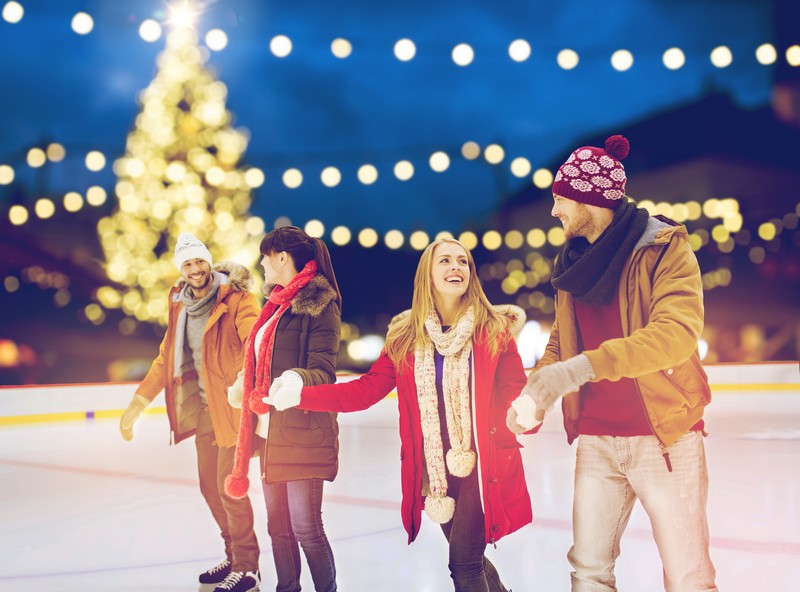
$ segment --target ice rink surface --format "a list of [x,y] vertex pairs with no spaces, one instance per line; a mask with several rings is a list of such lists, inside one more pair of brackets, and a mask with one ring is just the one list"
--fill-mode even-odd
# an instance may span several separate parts
[[[0,427],[0,591],[202,591],[196,575],[224,559],[222,542],[198,489],[193,440],[169,447],[166,415],[143,415],[132,443],[120,439],[117,418]],[[705,416],[709,437],[705,440],[710,476],[709,509],[712,554],[721,591],[800,591],[800,395],[796,392],[717,392]],[[447,548],[439,527],[426,519],[417,541],[409,546],[400,521],[399,448],[396,399],[388,398],[366,412],[340,415],[340,472],[334,483],[326,483],[323,516],[337,564],[339,590],[344,592],[383,591],[452,591],[447,569]],[[533,497],[534,523],[507,537],[488,552],[506,585],[516,592],[569,590],[569,566],[565,556],[571,544],[572,475],[575,449],[566,444],[559,413],[554,412],[538,435],[521,437],[527,480]],[[638,502],[623,540],[616,571],[619,590],[633,592],[663,591],[661,565],[647,518]],[[261,546],[262,591],[274,590],[275,580],[262,495],[255,461],[251,462],[251,497],[256,516],[256,530]],[[307,570],[303,565],[303,590],[314,590]]]

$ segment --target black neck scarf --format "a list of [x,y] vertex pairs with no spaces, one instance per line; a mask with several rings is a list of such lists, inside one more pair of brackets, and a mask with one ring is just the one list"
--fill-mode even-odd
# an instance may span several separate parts
[[632,202],[626,201],[616,209],[611,223],[594,243],[589,243],[585,237],[577,237],[567,241],[555,263],[551,282],[554,288],[571,293],[576,301],[593,306],[608,305],[613,299],[614,293],[618,287],[623,267],[633,249],[645,230],[649,216],[647,210],[636,207]]

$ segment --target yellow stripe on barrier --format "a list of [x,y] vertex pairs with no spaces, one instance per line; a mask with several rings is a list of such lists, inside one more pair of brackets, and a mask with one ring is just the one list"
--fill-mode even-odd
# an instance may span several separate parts
[[[119,417],[124,413],[125,409],[115,409],[111,410],[102,410],[91,412],[82,411],[24,415],[14,416],[0,416],[0,427],[5,426],[68,421],[78,421],[90,419],[102,419]],[[166,407],[146,408],[145,413],[149,415],[157,415],[166,413]]]
[[84,420],[87,416],[86,412],[62,412],[64,413],[40,414],[31,415],[9,416],[0,417],[0,425],[14,425],[34,423],[40,423],[62,421]]
[[710,384],[711,391],[730,391],[753,392],[790,391],[800,392],[800,384],[782,383],[755,383],[749,384],[734,383],[730,384]]

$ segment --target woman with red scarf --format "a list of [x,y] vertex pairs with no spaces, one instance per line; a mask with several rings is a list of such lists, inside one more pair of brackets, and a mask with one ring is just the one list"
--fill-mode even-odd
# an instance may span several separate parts
[[265,278],[265,294],[268,299],[247,341],[243,374],[229,392],[229,402],[250,411],[242,414],[233,473],[226,479],[225,488],[228,495],[237,498],[246,495],[249,486],[247,472],[255,441],[260,452],[261,476],[266,505],[268,526],[278,581],[277,592],[296,592],[300,590],[300,546],[302,546],[317,592],[332,592],[337,589],[334,559],[322,522],[321,505],[323,481],[333,481],[338,469],[338,426],[335,413],[305,411],[297,409],[278,411],[263,401],[273,383],[284,381],[306,386],[334,383],[340,336],[341,297],[326,244],[296,227],[286,226],[267,233],[260,244]]

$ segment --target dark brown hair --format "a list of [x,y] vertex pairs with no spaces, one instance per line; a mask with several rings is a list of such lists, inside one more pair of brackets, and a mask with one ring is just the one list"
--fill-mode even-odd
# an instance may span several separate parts
[[337,283],[328,249],[326,243],[318,238],[312,237],[296,226],[284,226],[271,231],[265,235],[260,244],[260,251],[263,256],[286,251],[291,257],[298,272],[313,258],[316,262],[318,272],[325,276],[337,295],[337,302],[341,311],[342,303],[341,294]]

